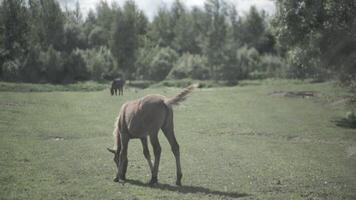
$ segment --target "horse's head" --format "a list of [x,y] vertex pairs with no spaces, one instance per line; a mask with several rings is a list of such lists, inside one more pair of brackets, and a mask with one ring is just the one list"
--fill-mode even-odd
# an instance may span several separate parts
[[112,86],[110,90],[112,97],[114,94],[114,90]]

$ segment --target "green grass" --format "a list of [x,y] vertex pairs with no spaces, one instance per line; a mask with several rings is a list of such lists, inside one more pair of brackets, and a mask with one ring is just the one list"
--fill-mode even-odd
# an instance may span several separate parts
[[[128,88],[123,96],[111,97],[107,89],[92,92],[80,91],[56,91],[50,88],[49,92],[18,92],[4,91],[0,92],[0,199],[235,199],[356,199],[356,129],[336,125],[335,121],[344,117],[349,108],[343,104],[335,104],[339,99],[350,94],[345,90],[332,83],[321,83],[313,84],[300,81],[274,80],[244,82],[243,86],[199,89],[180,106],[175,108],[175,127],[177,140],[180,144],[183,174],[182,187],[175,187],[175,162],[168,143],[161,133],[160,138],[162,152],[159,179],[160,184],[150,188],[146,184],[150,178],[149,169],[142,153],[142,148],[139,140],[131,140],[129,146],[129,163],[127,175],[128,181],[124,186],[113,182],[116,171],[112,156],[105,148],[113,146],[112,138],[113,124],[123,102],[153,93],[171,96],[179,92],[178,88],[157,87],[141,90]],[[288,91],[312,90],[320,92],[320,97],[310,98],[291,98],[267,95],[274,91]],[[23,88],[24,84],[11,84],[15,88]],[[24,85],[29,88],[43,87],[37,85]]]
[[86,82],[81,82],[73,84],[57,85],[50,84],[46,83],[40,84],[22,83],[18,83],[0,82],[0,90],[1,92],[5,91],[12,92],[43,92],[64,91],[99,91],[109,87],[107,83],[98,83],[90,81]]

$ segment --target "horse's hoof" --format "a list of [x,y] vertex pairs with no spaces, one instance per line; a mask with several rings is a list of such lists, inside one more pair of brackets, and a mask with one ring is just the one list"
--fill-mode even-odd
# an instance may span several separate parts
[[158,184],[158,181],[157,177],[152,177],[149,183],[149,185],[153,186],[154,185]]
[[116,179],[115,177],[113,181],[116,182],[123,184],[125,183],[125,179],[123,179],[116,177]]
[[181,181],[176,181],[176,185],[178,186],[182,186]]

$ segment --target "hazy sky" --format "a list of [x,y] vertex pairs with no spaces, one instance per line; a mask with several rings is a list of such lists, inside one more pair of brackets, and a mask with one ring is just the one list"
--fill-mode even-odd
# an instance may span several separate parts
[[[274,4],[272,0],[226,0],[226,2],[234,4],[240,14],[247,12],[250,6],[254,5],[260,10],[264,10],[270,14],[274,13],[275,9]],[[175,1],[173,0],[135,0],[139,8],[143,10],[150,19],[156,14],[157,10],[160,6],[165,5],[168,7]],[[79,0],[80,6],[85,16],[90,9],[95,9],[95,5],[100,1],[98,0]],[[182,4],[183,3],[189,8],[193,6],[203,7],[205,0],[181,0]],[[70,8],[75,5],[76,0],[58,0],[64,8],[65,4]],[[125,0],[105,0],[108,2],[116,2],[120,5],[124,4]]]

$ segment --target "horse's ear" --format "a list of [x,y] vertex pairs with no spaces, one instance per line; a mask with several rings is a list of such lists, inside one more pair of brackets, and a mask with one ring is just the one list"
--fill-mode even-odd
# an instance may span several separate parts
[[116,151],[112,149],[108,148],[107,149],[108,151],[114,154],[116,154]]

